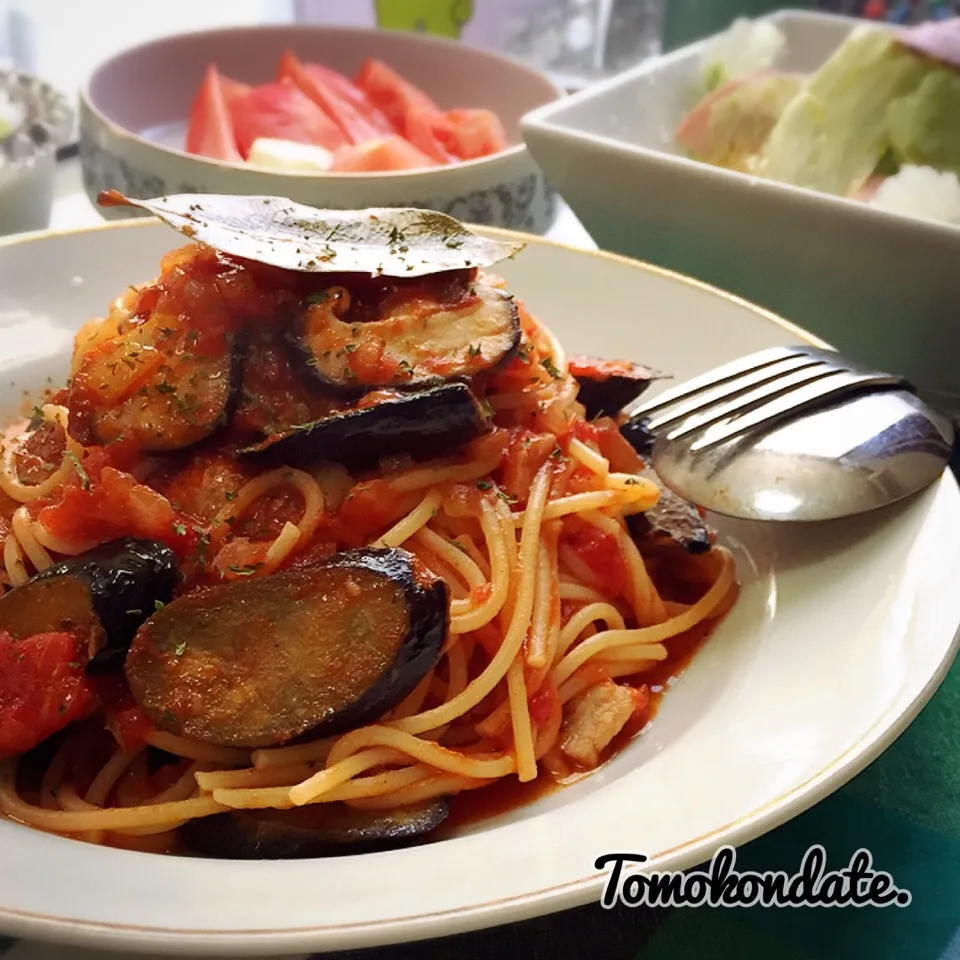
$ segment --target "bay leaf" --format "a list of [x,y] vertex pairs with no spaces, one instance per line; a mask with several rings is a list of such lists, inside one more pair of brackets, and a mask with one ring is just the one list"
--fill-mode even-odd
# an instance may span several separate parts
[[516,255],[525,245],[492,240],[473,233],[454,218],[440,212],[410,208],[375,208],[353,211],[317,209],[279,197],[202,194],[179,194],[144,200],[128,198],[113,189],[101,193],[97,202],[103,206],[131,206],[145,210],[188,237],[235,256],[299,272],[350,272],[398,277],[413,277],[475,267],[487,267]]

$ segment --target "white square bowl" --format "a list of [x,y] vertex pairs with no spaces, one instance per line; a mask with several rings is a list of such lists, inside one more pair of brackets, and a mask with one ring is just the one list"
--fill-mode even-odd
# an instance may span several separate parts
[[[535,159],[601,247],[690,275],[760,304],[809,329],[853,357],[905,375],[950,410],[960,409],[960,229],[889,213],[864,204],[713,167],[683,157],[674,145],[673,132],[692,103],[703,40],[526,115],[522,132]],[[783,69],[809,72],[823,64],[860,20],[786,9],[766,18],[778,24],[788,40]],[[644,319],[644,305],[637,303],[635,319]]]

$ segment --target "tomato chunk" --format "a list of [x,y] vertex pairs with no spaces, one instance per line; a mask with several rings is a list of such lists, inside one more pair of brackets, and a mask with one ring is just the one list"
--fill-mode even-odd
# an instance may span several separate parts
[[528,705],[530,719],[538,727],[545,725],[560,706],[557,689],[554,683],[548,679],[543,684],[539,690],[529,698]]
[[557,447],[556,441],[553,435],[536,433],[520,426],[508,430],[509,444],[504,461],[496,472],[496,479],[504,491],[521,502],[525,502],[536,475]]
[[343,100],[351,104],[381,136],[388,136],[396,133],[397,129],[378,107],[369,100],[363,90],[349,78],[333,69],[321,64],[310,63],[304,65],[307,74],[316,81],[324,84]]
[[575,553],[596,576],[599,588],[604,595],[612,599],[624,595],[627,585],[627,574],[617,538],[611,534],[590,525],[585,524],[578,529],[563,532],[562,542],[570,546]]
[[417,499],[407,494],[399,494],[392,490],[388,482],[382,479],[374,479],[358,483],[350,490],[336,514],[329,518],[327,522],[336,539],[351,546],[358,546],[365,542],[373,533],[381,531],[404,515]]
[[83,668],[86,661],[86,653],[81,640],[69,633],[61,632],[39,634],[16,641],[7,631],[0,631],[0,758],[29,750],[68,725],[89,715],[96,706],[97,701]]
[[220,85],[226,105],[229,109],[234,102],[246,95],[253,89],[251,85],[236,80],[221,73],[219,76],[219,81]]
[[335,153],[333,162],[330,168],[330,173],[376,172],[396,171],[438,166],[437,162],[400,136],[392,136],[387,138],[374,140],[342,148]]
[[314,71],[310,73],[291,51],[286,51],[281,58],[277,80],[289,79],[337,125],[352,144],[361,144],[381,136],[382,132],[369,121],[350,100],[344,98],[336,88],[330,85],[326,78]]
[[449,125],[445,125],[438,129],[438,133],[447,149],[462,159],[467,160],[491,155],[506,149],[508,145],[506,133],[502,123],[492,111],[485,109],[455,109],[446,112],[444,116]]
[[53,535],[71,541],[102,543],[126,535],[159,540],[182,554],[192,546],[189,536],[194,531],[184,524],[167,499],[146,485],[140,484],[130,474],[105,466],[98,481],[65,487],[54,502],[39,501],[38,521]]
[[127,694],[123,700],[107,713],[106,726],[114,736],[121,748],[125,750],[133,749],[145,745],[149,737],[156,729],[155,725],[134,700],[131,694]]
[[351,141],[326,113],[302,92],[292,80],[285,78],[279,82],[258,86],[231,104],[230,111],[240,153],[246,158],[254,141],[260,138],[273,138],[315,145],[333,151]]
[[449,163],[459,159],[444,146],[444,140],[453,138],[452,126],[434,101],[424,92],[402,77],[381,61],[369,58],[361,67],[356,82],[373,104],[379,108],[405,138],[421,151],[440,163]]
[[185,147],[188,153],[237,163],[243,159],[237,145],[235,133],[229,109],[227,87],[230,101],[244,95],[250,88],[221,76],[215,67],[211,65],[207,69],[192,106],[189,119]]

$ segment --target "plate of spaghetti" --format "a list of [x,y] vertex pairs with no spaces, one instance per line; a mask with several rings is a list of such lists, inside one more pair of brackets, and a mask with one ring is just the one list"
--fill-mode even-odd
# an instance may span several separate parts
[[474,230],[426,211],[315,212],[276,198],[172,197],[140,202],[113,195],[156,216],[74,233],[37,235],[0,246],[0,403],[5,417],[0,456],[0,931],[130,949],[219,953],[335,950],[450,934],[595,901],[607,877],[596,858],[623,850],[646,856],[645,869],[684,869],[773,828],[840,786],[881,752],[930,698],[955,655],[960,599],[948,580],[960,564],[960,542],[942,532],[960,523],[960,495],[951,475],[913,499],[872,515],[815,526],[759,525],[703,515],[664,486],[647,462],[650,438],[629,411],[637,397],[755,350],[814,338],[764,311],[699,283],[632,261],[493,230]]

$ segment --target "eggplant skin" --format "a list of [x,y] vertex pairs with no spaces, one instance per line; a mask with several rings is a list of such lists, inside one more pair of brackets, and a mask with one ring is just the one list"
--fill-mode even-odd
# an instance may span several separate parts
[[587,419],[595,419],[601,416],[614,416],[640,397],[655,380],[664,379],[665,375],[653,369],[632,362],[604,360],[590,357],[571,357],[568,361],[569,372],[579,383],[578,399],[584,406]]
[[406,455],[419,459],[441,456],[488,431],[491,427],[482,408],[468,386],[462,383],[449,383],[416,392],[390,391],[378,404],[352,408],[268,438],[240,451],[244,456],[271,455],[290,465],[305,464],[322,460],[337,462],[356,468],[375,464],[382,457]]
[[681,546],[691,554],[703,554],[712,549],[715,537],[713,532],[706,524],[698,509],[665,486],[649,464],[641,475],[659,484],[661,492],[658,502],[650,510],[627,517],[628,526],[634,539],[639,543],[652,538],[668,538]]
[[370,723],[407,697],[438,660],[449,629],[449,593],[445,583],[439,579],[425,584],[418,575],[414,555],[399,549],[364,548],[334,555],[326,564],[330,567],[347,571],[356,567],[362,567],[402,585],[408,609],[410,632],[389,670],[354,703],[328,718],[311,732],[311,736],[332,736]]
[[[314,329],[309,310],[297,316],[288,332],[288,341],[298,359],[301,377],[322,392],[345,398],[357,398],[372,389],[416,388],[480,376],[505,366],[518,354],[522,336],[520,317],[514,298],[487,283],[481,282],[473,286],[474,297],[463,304],[446,308],[432,314],[412,314],[352,323],[339,320],[331,314],[321,316]],[[362,357],[365,345],[375,346],[385,359],[394,361],[395,373],[387,374],[350,363],[354,354]]]
[[216,585],[178,598],[155,613],[134,636],[124,667],[130,692],[157,727],[202,743],[254,749],[279,745],[305,737],[335,734],[375,721],[409,694],[439,660],[449,628],[449,593],[445,582],[426,571],[412,554],[400,549],[368,548],[344,552],[309,567]]
[[620,433],[631,445],[641,457],[647,458],[651,455],[656,436],[649,430],[649,417],[633,416],[620,425]]
[[340,803],[320,803],[284,810],[246,810],[217,814],[189,821],[180,827],[179,836],[190,852],[222,859],[307,859],[362,854],[403,847],[415,843],[439,827],[449,815],[449,802],[445,797],[388,811],[355,809]]
[[[113,668],[123,657],[137,629],[154,611],[157,605],[169,602],[176,582],[178,569],[175,555],[166,545],[151,541],[127,538],[103,544],[81,555],[61,561],[35,575],[23,586],[35,591],[38,584],[56,592],[58,580],[78,581],[87,590],[91,622],[98,622],[105,636],[105,644],[86,665],[89,672],[98,672]],[[58,605],[51,600],[49,608],[52,619],[58,619]],[[65,588],[60,594],[66,601],[66,592],[74,592]],[[57,629],[59,624],[51,622],[49,629]],[[38,610],[34,615],[42,617],[44,611]],[[3,616],[0,603],[0,623]],[[19,588],[7,595],[13,596]]]
[[635,416],[625,421],[620,427],[621,434],[639,454],[645,465],[641,475],[658,484],[661,489],[660,498],[652,509],[628,517],[628,526],[634,539],[639,543],[657,537],[668,537],[692,554],[707,553],[712,547],[715,537],[714,532],[708,527],[696,506],[684,500],[663,484],[653,468],[650,459],[655,439],[654,435],[649,429],[647,418]]

